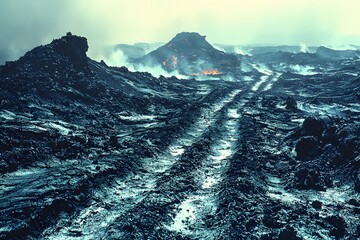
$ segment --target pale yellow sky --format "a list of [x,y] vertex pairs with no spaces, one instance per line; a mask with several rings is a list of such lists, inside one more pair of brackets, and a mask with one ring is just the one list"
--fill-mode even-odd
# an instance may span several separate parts
[[360,4],[360,0],[190,0],[31,0],[0,0],[0,57],[10,51],[15,54],[31,47],[46,43],[65,34],[69,30],[75,34],[86,36],[90,44],[90,55],[95,55],[100,46],[107,44],[143,42],[167,42],[177,33],[183,31],[195,31],[207,36],[208,41],[212,43],[239,44],[303,44],[312,45],[360,44],[360,15],[358,11]]
[[90,0],[77,1],[77,9],[82,9],[83,13],[96,20],[97,24],[104,25],[103,31],[109,36],[108,41],[113,40],[127,42],[150,41],[166,41],[179,31],[197,31],[208,36],[211,41],[222,43],[242,44],[255,43],[287,43],[292,44],[302,42],[310,44],[318,44],[345,35],[360,35],[360,15],[358,11],[360,4],[360,0],[246,0],[181,0],[138,0],[122,1],[110,0],[104,1]]

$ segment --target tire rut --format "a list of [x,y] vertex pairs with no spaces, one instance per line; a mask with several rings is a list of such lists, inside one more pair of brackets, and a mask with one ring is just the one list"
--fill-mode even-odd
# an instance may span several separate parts
[[205,158],[200,167],[194,174],[195,180],[199,188],[180,203],[172,214],[173,218],[169,222],[164,225],[168,230],[178,233],[184,236],[190,236],[197,239],[212,239],[216,236],[213,235],[213,226],[207,220],[212,218],[215,214],[217,209],[217,197],[219,193],[219,184],[223,179],[223,173],[227,165],[227,160],[231,157],[235,150],[238,133],[238,119],[240,116],[237,112],[238,108],[228,108],[222,126],[223,131],[219,138],[213,142],[209,155]]
[[60,229],[48,230],[46,234],[48,239],[76,239],[80,237],[83,239],[92,239],[101,238],[111,223],[131,209],[143,200],[151,192],[155,191],[157,180],[178,161],[187,149],[192,147],[199,139],[202,139],[207,129],[215,123],[217,119],[216,116],[235,96],[241,92],[241,90],[234,90],[221,100],[203,109],[200,116],[196,122],[186,130],[184,134],[169,145],[167,149],[156,158],[143,159],[143,166],[139,172],[130,174],[124,179],[115,179],[113,183],[110,187],[102,188],[95,191],[92,202],[89,208],[82,210],[78,216],[74,219],[70,225]]
[[164,227],[171,232],[175,232],[174,237],[197,239],[217,239],[220,235],[218,228],[220,227],[219,219],[215,220],[219,205],[219,198],[221,190],[221,184],[224,180],[228,165],[228,161],[231,160],[236,151],[240,135],[239,124],[245,106],[261,88],[265,83],[268,87],[270,76],[264,75],[258,81],[251,86],[247,92],[242,95],[242,99],[238,99],[238,102],[232,108],[228,108],[227,116],[223,122],[223,130],[219,138],[213,142],[209,156],[203,161],[202,165],[195,174],[199,188],[178,204],[175,210],[173,211],[171,220],[164,224]]
[[[261,84],[256,83],[257,88],[242,94],[240,98],[235,101],[230,103],[223,111],[222,117],[219,122],[220,126],[216,128],[214,133],[210,134],[212,137],[211,142],[204,143],[209,145],[209,149],[205,148],[208,152],[200,158],[200,164],[193,166],[197,170],[191,171],[191,166],[184,166],[181,170],[186,172],[184,174],[174,171],[167,180],[171,182],[174,178],[183,186],[171,188],[159,188],[159,190],[136,207],[133,212],[129,212],[125,215],[117,220],[114,228],[107,232],[114,232],[106,237],[111,238],[148,239],[163,239],[170,236],[176,238],[213,239],[217,230],[218,224],[213,225],[207,220],[214,217],[218,206],[219,184],[223,179],[223,174],[227,166],[227,160],[231,157],[235,150],[238,139],[238,123],[240,116],[238,113],[259,89],[260,85],[266,82],[269,78],[260,79]],[[186,161],[199,161],[198,156],[190,156],[190,159],[183,159]],[[185,175],[185,181],[182,181],[182,175]]]

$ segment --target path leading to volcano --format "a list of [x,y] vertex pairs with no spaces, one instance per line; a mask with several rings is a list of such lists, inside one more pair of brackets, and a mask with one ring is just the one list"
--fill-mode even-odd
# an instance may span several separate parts
[[238,126],[238,119],[241,117],[238,113],[238,109],[242,107],[239,103],[235,108],[228,108],[222,126],[223,131],[219,134],[220,136],[212,143],[210,154],[205,158],[200,167],[195,173],[194,177],[199,188],[179,204],[174,212],[172,220],[165,225],[170,231],[174,231],[186,235],[190,235],[197,238],[208,239],[212,239],[215,237],[212,231],[206,227],[206,218],[215,214],[217,207],[217,197],[219,192],[218,185],[222,180],[224,171],[226,167],[227,159],[232,156],[235,150],[237,140],[239,135]]
[[235,96],[241,92],[241,90],[234,90],[221,100],[206,108],[202,109],[202,113],[196,122],[186,130],[184,134],[169,145],[167,149],[156,158],[143,159],[143,168],[137,173],[131,174],[124,179],[117,179],[113,182],[112,186],[95,190],[92,203],[90,207],[83,210],[70,224],[60,221],[58,225],[65,225],[65,227],[56,232],[51,232],[54,230],[48,230],[48,239],[76,239],[79,235],[83,239],[95,239],[102,236],[107,227],[117,218],[130,209],[145,198],[149,192],[154,191],[158,179],[180,159],[186,149],[191,147],[197,140],[201,139],[204,134],[210,126],[214,124],[217,119],[218,114],[224,107],[227,104],[233,100]]
[[[241,117],[239,113],[250,98],[269,80],[270,76],[264,76],[250,86],[248,90],[235,89],[220,100],[202,109],[200,116],[181,136],[173,141],[164,152],[153,158],[142,159],[143,164],[139,171],[130,174],[124,178],[115,179],[111,185],[94,190],[90,206],[84,209],[73,219],[60,219],[56,226],[46,230],[44,233],[47,239],[80,239],[123,238],[136,236],[140,238],[152,236],[164,231],[174,234],[188,235],[194,237],[207,239],[212,235],[212,231],[204,226],[204,218],[217,210],[217,197],[220,183],[227,165],[227,161],[234,153],[239,136],[238,125]],[[174,197],[176,201],[169,201],[168,206],[164,207],[162,215],[151,225],[151,220],[145,223],[138,223],[138,228],[131,227],[131,222],[142,222],[143,213],[154,211],[150,208],[162,205],[164,200],[169,196]],[[180,194],[163,180],[168,177],[181,179],[183,174],[179,169],[185,172],[188,186]],[[193,169],[181,169],[182,164],[187,164],[191,161],[195,161]],[[190,153],[200,151],[200,157],[193,160]],[[145,233],[147,228],[151,228],[150,233]],[[207,146],[199,150],[201,144]],[[204,143],[204,139],[211,139]]]
[[241,133],[239,130],[239,122],[242,116],[241,114],[247,102],[266,84],[266,88],[270,89],[269,83],[269,79],[273,80],[276,77],[264,75],[250,87],[250,91],[242,95],[242,98],[235,102],[227,110],[223,117],[223,121],[217,136],[214,140],[211,146],[211,150],[208,155],[203,161],[201,165],[194,174],[194,178],[197,183],[198,189],[187,196],[181,203],[176,206],[175,210],[171,213],[172,219],[164,224],[165,228],[180,235],[191,237],[191,239],[217,239],[218,224],[214,225],[208,220],[215,216],[217,212],[220,193],[220,183],[223,181],[228,162],[233,156],[236,150]]

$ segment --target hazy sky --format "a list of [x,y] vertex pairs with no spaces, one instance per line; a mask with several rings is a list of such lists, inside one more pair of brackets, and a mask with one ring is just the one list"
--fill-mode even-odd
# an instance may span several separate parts
[[120,43],[149,42],[167,42],[177,33],[183,31],[196,31],[207,36],[207,40],[212,43],[239,44],[303,44],[312,45],[360,44],[360,0],[355,0],[0,0],[0,64],[7,59],[13,59],[28,50],[38,45],[47,43],[53,39],[60,37],[69,31],[88,38],[90,46],[89,55],[96,58],[102,45]]

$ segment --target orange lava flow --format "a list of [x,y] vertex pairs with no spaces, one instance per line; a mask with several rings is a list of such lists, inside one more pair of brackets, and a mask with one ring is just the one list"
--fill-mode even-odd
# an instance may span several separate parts
[[219,75],[223,73],[216,69],[207,69],[205,70],[204,70],[197,74],[193,74],[196,75]]

